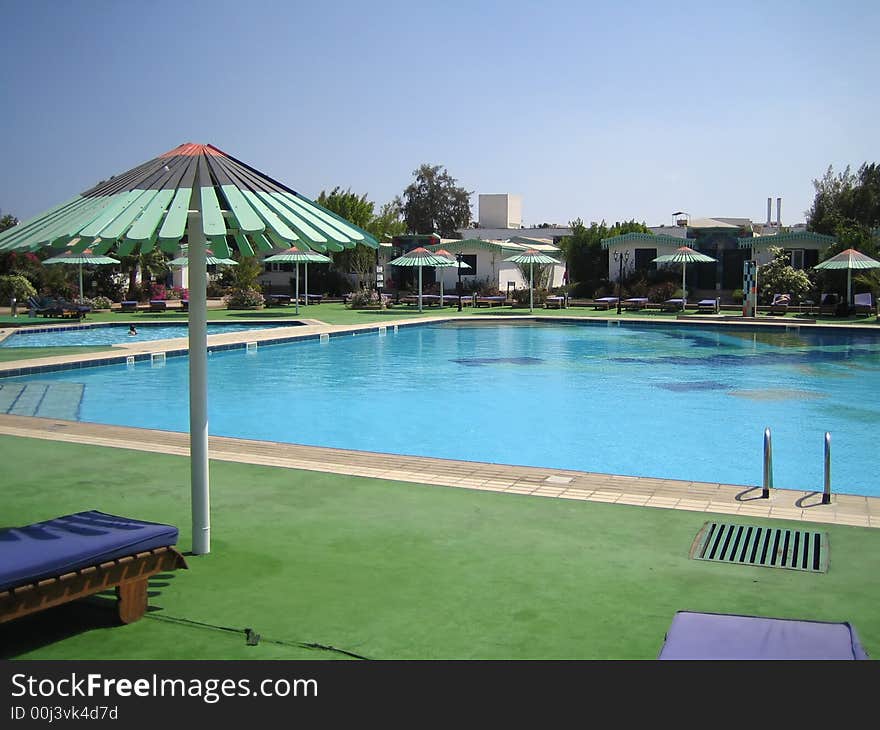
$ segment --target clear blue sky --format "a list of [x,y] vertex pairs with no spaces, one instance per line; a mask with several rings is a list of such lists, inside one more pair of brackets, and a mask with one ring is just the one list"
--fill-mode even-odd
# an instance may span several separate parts
[[880,2],[851,0],[706,3],[648,2],[492,2],[445,0],[439,2],[203,0],[0,0],[3,40],[0,50],[0,160],[0,209],[23,220],[182,143],[211,143],[311,198],[337,185],[365,194],[378,206],[403,192],[420,163],[442,164],[474,197],[481,192],[522,194],[524,223],[631,219],[654,225],[672,222],[672,211],[765,219],[767,197],[782,197],[782,224],[801,222],[814,197],[812,181],[826,171],[878,160]]

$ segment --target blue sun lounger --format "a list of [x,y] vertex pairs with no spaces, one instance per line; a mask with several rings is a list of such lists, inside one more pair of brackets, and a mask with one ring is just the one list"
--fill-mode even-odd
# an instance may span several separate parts
[[178,537],[178,529],[170,525],[142,521],[92,510],[73,514],[21,527],[0,530],[0,623],[116,587],[118,616],[123,623],[130,623],[142,617],[147,607],[147,583],[149,578],[159,572],[188,567],[183,557],[174,547]]

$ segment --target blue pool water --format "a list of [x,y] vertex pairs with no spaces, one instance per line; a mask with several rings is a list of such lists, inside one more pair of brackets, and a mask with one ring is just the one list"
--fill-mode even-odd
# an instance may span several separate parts
[[[13,348],[108,345],[184,337],[188,336],[188,327],[184,324],[165,324],[137,323],[137,335],[129,335],[129,324],[90,325],[86,326],[46,329],[42,330],[26,328],[17,331],[0,342],[0,346]],[[294,323],[264,323],[256,324],[234,323],[208,323],[208,335],[220,334],[238,331],[264,329],[282,326],[293,326]]]
[[[832,489],[836,492],[880,496],[877,432],[880,415],[880,337],[867,335],[654,325],[512,324],[461,324],[390,328],[385,336],[366,333],[259,348],[254,354],[239,350],[212,353],[209,359],[209,420],[212,434],[383,452],[755,486],[761,486],[763,429],[772,428],[775,487],[822,490],[824,433],[831,432],[833,449]],[[181,431],[188,430],[187,359],[180,356],[161,365],[107,366],[0,380],[0,411]]]

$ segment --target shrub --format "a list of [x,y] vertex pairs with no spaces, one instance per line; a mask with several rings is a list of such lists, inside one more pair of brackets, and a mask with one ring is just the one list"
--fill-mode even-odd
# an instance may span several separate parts
[[37,293],[30,281],[24,275],[8,275],[0,276],[0,302],[4,305],[8,304],[13,296],[19,302],[25,303],[29,297],[35,297]]
[[774,259],[758,268],[758,280],[760,288],[759,294],[765,303],[769,303],[775,293],[790,294],[795,301],[799,301],[812,289],[810,280],[805,271],[795,269],[791,266],[789,256],[783,249],[774,246],[769,249]]
[[110,309],[112,304],[111,300],[107,297],[99,295],[93,298],[84,300],[84,303],[89,305],[94,309]]
[[648,288],[647,295],[648,299],[653,302],[663,302],[669,299],[680,295],[680,286],[673,282],[668,281],[652,285]]
[[386,308],[387,304],[380,296],[377,290],[359,290],[351,293],[348,303],[349,308],[355,309],[368,307],[371,308]]
[[228,294],[223,299],[228,309],[235,309],[261,307],[265,304],[263,295],[256,289],[246,288],[248,289],[234,289]]
[[[528,306],[530,299],[530,291],[528,287],[523,289],[517,289],[512,292],[512,297],[518,306]],[[535,287],[533,301],[535,306],[542,306],[546,300],[549,293],[547,289]]]

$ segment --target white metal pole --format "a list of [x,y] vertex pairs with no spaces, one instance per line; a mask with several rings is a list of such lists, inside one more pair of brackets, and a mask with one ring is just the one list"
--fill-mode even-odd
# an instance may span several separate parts
[[423,310],[422,309],[422,266],[418,267],[419,291],[418,298],[419,310],[420,314]]
[[299,312],[299,264],[298,260],[295,264],[295,313],[298,314]]
[[197,177],[191,202],[195,209],[190,211],[188,222],[189,305],[188,320],[189,354],[190,426],[192,549],[195,555],[210,553],[210,513],[208,435],[207,390],[207,313],[206,288],[207,280],[206,241],[202,227],[201,202]]
[[307,306],[309,303],[308,294],[309,296],[308,279],[308,263],[307,260],[304,264],[304,304]]
[[683,262],[682,266],[683,266],[682,291],[682,310],[684,310],[686,301],[686,262]]
[[533,294],[534,290],[533,283],[533,262],[530,262],[530,312],[534,311],[533,310]]
[[82,268],[82,264],[80,261],[79,266],[79,297],[81,302],[83,299],[83,287]]

